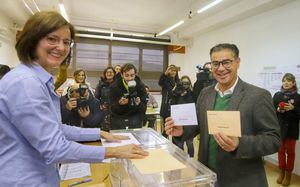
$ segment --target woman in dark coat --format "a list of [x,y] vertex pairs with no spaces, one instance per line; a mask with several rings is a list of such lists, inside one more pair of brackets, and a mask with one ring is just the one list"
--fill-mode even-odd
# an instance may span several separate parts
[[[173,88],[179,83],[178,71],[178,67],[177,67],[174,65],[169,65],[166,71],[160,76],[159,83],[162,89],[162,98],[160,112],[160,116],[162,117],[163,121],[162,125],[163,124],[165,124],[165,119],[170,116],[170,105],[174,103],[172,100],[173,93],[172,92]],[[167,137],[165,130],[163,130],[163,135],[163,136]],[[165,128],[163,126],[162,129],[163,129]]]
[[281,132],[281,136],[282,140],[279,149],[278,153],[279,169],[281,170],[278,178],[276,183],[286,186],[290,184],[291,176],[293,169],[294,169],[295,153],[296,140],[298,140],[299,136],[299,130],[300,108],[300,96],[297,92],[297,88],[296,83],[295,76],[287,72],[282,79],[282,84],[281,91],[275,93],[273,100],[274,100],[274,105],[277,111],[277,116],[279,121]]
[[111,125],[111,129],[139,128],[141,128],[143,124],[143,119],[146,111],[147,95],[144,84],[136,74],[137,70],[133,64],[127,63],[122,66],[120,74],[122,76],[117,76],[115,83],[111,87],[111,94],[110,94],[112,117]]

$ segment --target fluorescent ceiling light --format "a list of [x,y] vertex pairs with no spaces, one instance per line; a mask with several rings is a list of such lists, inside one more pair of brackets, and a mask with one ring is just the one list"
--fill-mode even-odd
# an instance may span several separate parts
[[179,26],[183,24],[185,22],[182,20],[180,21],[168,28],[159,33],[158,36],[163,35],[168,32]]
[[26,4],[25,0],[22,0],[24,5],[25,5],[25,7],[32,13],[30,14],[34,14],[34,13],[27,3]]
[[202,8],[201,8],[196,12],[199,14],[214,6],[218,4],[224,0],[215,0],[215,1],[207,5]]
[[38,11],[39,13],[40,11],[40,10],[38,6],[35,1],[36,0],[33,0],[33,4],[34,2],[35,7]]
[[69,21],[65,8],[63,3],[59,3],[59,7],[61,15],[69,22]]

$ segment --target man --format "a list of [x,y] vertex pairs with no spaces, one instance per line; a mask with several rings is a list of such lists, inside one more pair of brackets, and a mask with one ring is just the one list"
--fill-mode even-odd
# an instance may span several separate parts
[[60,98],[61,102],[61,110],[62,122],[69,125],[74,126],[86,128],[100,128],[103,120],[103,113],[100,109],[100,101],[93,96],[94,95],[89,94],[88,86],[83,83],[75,83],[68,88],[68,94]]
[[[221,187],[238,187],[257,186],[261,187],[268,186],[263,164],[262,156],[268,155],[277,152],[280,141],[279,127],[274,108],[272,104],[272,98],[269,92],[265,90],[242,81],[237,74],[240,65],[239,50],[234,44],[225,44],[215,45],[210,51],[211,65],[212,73],[218,83],[214,86],[210,86],[202,90],[197,101],[197,110],[199,126],[185,127],[185,131],[189,131],[189,133],[183,132],[182,126],[174,126],[173,118],[167,118],[165,126],[166,133],[173,136],[186,135],[194,131],[194,136],[200,132],[200,140],[198,160],[217,173],[217,185]],[[213,135],[208,135],[207,110],[217,110],[240,111],[241,119],[241,131],[242,135],[240,138],[227,136],[220,132]]]

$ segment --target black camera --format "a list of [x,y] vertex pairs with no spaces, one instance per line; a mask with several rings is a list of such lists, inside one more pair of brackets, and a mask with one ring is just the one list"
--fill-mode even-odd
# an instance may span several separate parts
[[181,81],[177,83],[175,88],[173,92],[175,95],[179,95],[183,94],[186,90],[182,82]]
[[80,96],[79,97],[78,99],[77,97],[77,108],[83,108],[88,106],[88,101],[86,97],[84,95],[88,89],[88,86],[85,84],[79,84],[79,86],[78,90],[77,90]]
[[209,72],[211,67],[211,63],[210,62],[206,62],[203,66],[199,65],[196,66],[197,69],[202,72]]

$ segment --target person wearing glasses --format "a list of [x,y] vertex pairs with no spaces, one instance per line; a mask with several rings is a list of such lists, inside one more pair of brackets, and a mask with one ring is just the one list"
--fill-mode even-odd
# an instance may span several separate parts
[[118,141],[128,137],[120,136],[115,136],[109,133],[101,131],[99,128],[82,128],[69,126],[61,123],[60,106],[60,101],[58,96],[54,91],[54,79],[50,72],[64,61],[68,54],[75,35],[73,26],[64,19],[59,13],[50,11],[43,11],[35,14],[26,22],[21,34],[16,43],[15,47],[21,63],[0,80],[0,176],[1,186],[59,186],[58,163],[79,162],[100,162],[105,158],[115,157],[122,158],[143,158],[149,154],[134,144],[113,148],[108,148],[78,144],[74,141],[88,141],[99,140],[101,137],[109,141]]
[[[198,157],[199,161],[206,165],[217,174],[217,186],[224,187],[250,187],[254,186],[267,187],[268,185],[263,163],[262,157],[277,152],[280,142],[279,126],[275,110],[272,103],[272,99],[271,95],[268,91],[245,82],[238,77],[238,71],[240,64],[239,51],[236,45],[225,43],[216,45],[210,50],[211,68],[213,75],[217,82],[216,86],[210,86],[205,88],[201,91],[197,101],[198,126],[185,127],[183,134],[183,126],[174,126],[174,122],[171,117],[166,119],[165,128],[167,134],[174,136],[182,136],[187,139],[193,134],[195,137],[200,131],[200,141]],[[208,134],[207,113],[208,110],[223,111],[239,111],[241,120],[241,137],[236,137],[228,136],[220,132],[212,135]]]

